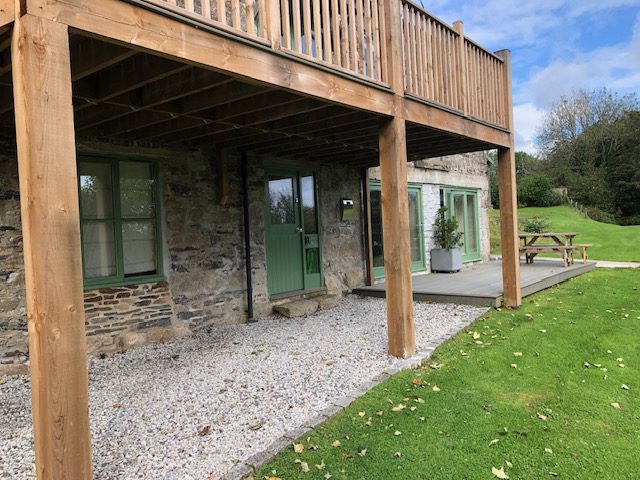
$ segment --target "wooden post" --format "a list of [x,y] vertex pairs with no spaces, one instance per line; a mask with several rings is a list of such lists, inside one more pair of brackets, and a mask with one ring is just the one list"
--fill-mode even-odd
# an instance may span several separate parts
[[416,350],[413,314],[412,280],[411,271],[408,198],[406,128],[404,119],[397,117],[382,120],[380,130],[380,156],[384,253],[389,350],[391,355],[404,358],[414,355]]
[[[267,0],[268,10],[267,15],[269,32],[268,37],[271,42],[272,49],[279,50],[281,47],[281,17],[280,2],[276,0]],[[286,38],[285,42],[289,40]],[[284,20],[288,22],[288,19]]]
[[467,93],[468,89],[467,85],[468,77],[467,71],[466,50],[464,35],[464,27],[462,21],[457,21],[452,24],[454,29],[459,35],[456,48],[458,49],[457,62],[457,66],[459,82],[458,87],[458,96],[459,102],[458,107],[464,115],[468,115]]
[[502,261],[504,304],[511,307],[518,307],[522,304],[519,255],[518,220],[514,130],[512,98],[511,57],[509,50],[503,50],[495,53],[504,60],[505,87],[504,100],[508,129],[510,130],[511,148],[503,148],[498,150],[499,193],[500,200]]
[[16,18],[12,41],[12,65],[24,252],[36,470],[38,479],[88,480],[92,477],[91,453],[88,412],[88,381],[84,317],[78,194],[68,26],[25,14]]
[[366,283],[369,287],[375,284],[375,277],[373,268],[373,249],[371,215],[371,194],[369,169],[365,167],[362,177],[363,201],[364,225],[365,229],[364,236],[365,243]]
[[403,115],[403,104],[405,89],[401,3],[394,0],[381,0],[384,20],[384,40],[386,57],[381,60],[388,65],[388,82],[395,93],[396,117],[381,120],[379,138],[382,208],[384,255],[389,351],[392,356],[407,358],[416,352],[413,309],[408,200],[406,124]]

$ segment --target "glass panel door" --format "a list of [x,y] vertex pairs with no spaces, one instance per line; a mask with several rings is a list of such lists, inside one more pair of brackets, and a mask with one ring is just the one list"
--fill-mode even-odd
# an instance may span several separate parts
[[[410,186],[408,194],[409,214],[409,228],[412,271],[416,272],[425,270],[424,249],[424,237],[421,188],[417,186]],[[384,278],[384,253],[383,238],[382,215],[382,207],[380,185],[378,182],[370,184],[371,231],[372,235],[373,265],[375,278]]]
[[452,189],[448,191],[447,198],[448,214],[456,218],[458,222],[458,230],[463,233],[461,248],[464,262],[481,260],[479,236],[478,205],[477,192],[470,190],[460,190]]
[[270,294],[274,294],[300,290],[304,288],[301,240],[302,229],[300,225],[299,205],[297,176],[289,174],[272,174],[268,176],[266,196],[266,223],[267,285]]

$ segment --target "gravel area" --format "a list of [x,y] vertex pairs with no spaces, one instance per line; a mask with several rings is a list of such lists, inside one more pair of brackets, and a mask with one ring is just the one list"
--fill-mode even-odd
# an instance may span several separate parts
[[[298,427],[336,400],[353,391],[394,364],[395,360],[386,354],[386,321],[384,300],[349,296],[333,309],[300,320],[274,316],[254,324],[213,327],[195,336],[177,339],[165,344],[148,346],[102,359],[92,358],[89,364],[89,392],[95,480],[112,479],[215,480],[238,463],[263,450],[286,432]],[[25,377],[4,378],[0,390],[0,479],[34,479],[29,378]],[[425,348],[428,342],[452,335],[481,315],[487,309],[457,305],[417,303],[415,310],[418,349]]]

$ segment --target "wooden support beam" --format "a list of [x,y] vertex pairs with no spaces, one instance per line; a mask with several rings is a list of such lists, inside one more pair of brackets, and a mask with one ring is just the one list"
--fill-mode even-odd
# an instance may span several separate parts
[[14,12],[15,5],[15,1],[4,0],[0,6],[0,27],[3,27],[9,25],[14,21],[15,15],[15,10]]
[[16,19],[12,44],[15,109],[22,220],[32,396],[32,406],[37,479],[90,480],[92,472],[88,409],[88,383],[83,300],[83,289],[75,142],[72,103],[69,39],[67,26],[41,18],[25,15]]
[[380,132],[380,164],[384,252],[389,351],[391,355],[404,358],[414,355],[416,350],[414,325],[410,249],[407,168],[406,130],[404,119],[396,118],[381,121]]
[[506,106],[507,121],[511,135],[511,147],[498,149],[499,196],[500,200],[502,265],[504,300],[505,305],[512,307],[519,307],[522,302],[520,271],[517,198],[515,151],[512,94],[511,59],[511,52],[506,50],[495,53],[504,60],[505,83],[504,102]]
[[86,37],[78,37],[76,41],[71,44],[72,81],[77,81],[134,56],[138,54],[137,51]]

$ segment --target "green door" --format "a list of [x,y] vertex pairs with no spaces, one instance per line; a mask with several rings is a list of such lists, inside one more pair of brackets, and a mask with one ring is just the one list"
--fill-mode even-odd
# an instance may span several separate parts
[[463,233],[463,243],[462,247],[463,257],[463,262],[477,261],[481,259],[479,236],[478,205],[478,198],[477,191],[473,190],[451,189],[447,191],[447,203],[449,215],[454,216],[458,220],[459,231]]
[[[409,186],[408,191],[409,221],[410,245],[411,253],[412,271],[417,272],[425,270],[424,247],[424,236],[421,187],[417,186]],[[371,182],[370,188],[371,227],[372,237],[373,257],[374,277],[379,278],[384,277],[384,262],[383,239],[382,216],[381,186],[379,182]]]
[[315,175],[301,175],[297,172],[273,171],[268,174],[266,189],[266,207],[265,211],[267,272],[267,284],[270,295],[316,288],[322,286],[319,230],[318,226],[317,193]]

